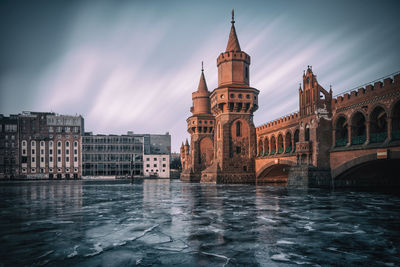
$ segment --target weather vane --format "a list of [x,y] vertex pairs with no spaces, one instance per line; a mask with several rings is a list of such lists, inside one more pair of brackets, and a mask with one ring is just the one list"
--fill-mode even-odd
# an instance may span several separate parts
[[231,23],[234,24],[235,23],[234,18],[234,9],[232,9],[232,19]]
[[203,72],[204,71],[203,66],[203,60],[201,63],[201,71]]

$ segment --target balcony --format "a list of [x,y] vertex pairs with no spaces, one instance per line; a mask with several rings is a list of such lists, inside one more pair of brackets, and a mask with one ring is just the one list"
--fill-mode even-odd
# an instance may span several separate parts
[[296,151],[299,153],[306,153],[311,152],[312,146],[311,142],[309,141],[306,141],[302,142],[297,142],[296,145]]

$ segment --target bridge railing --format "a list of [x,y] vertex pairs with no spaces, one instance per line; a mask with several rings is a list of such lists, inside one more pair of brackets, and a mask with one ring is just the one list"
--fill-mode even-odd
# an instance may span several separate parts
[[371,133],[370,136],[370,143],[380,143],[385,141],[387,137],[387,133],[385,132],[381,132],[383,133]]
[[362,135],[360,136],[353,136],[351,139],[351,144],[353,145],[357,145],[364,144],[366,140],[366,135]]

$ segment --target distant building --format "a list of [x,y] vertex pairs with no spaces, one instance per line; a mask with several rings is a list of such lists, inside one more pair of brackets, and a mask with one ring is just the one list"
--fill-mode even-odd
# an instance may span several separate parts
[[144,139],[143,135],[134,134],[130,132],[126,135],[94,135],[90,132],[83,135],[83,176],[115,176],[143,175],[143,159]]
[[18,115],[11,115],[8,117],[0,114],[0,179],[5,179],[3,178],[11,179],[19,175],[19,150],[19,144],[18,119]]
[[150,176],[154,176],[162,178],[170,178],[170,167],[171,145],[171,137],[168,132],[164,135],[152,134],[147,134],[143,137],[145,137],[144,162],[144,176],[148,177]]
[[21,163],[19,167],[19,174],[23,177],[35,179],[44,179],[48,178],[65,179],[77,179],[81,178],[81,161],[81,134],[84,129],[84,121],[82,116],[72,116],[43,112],[24,112],[18,115],[19,127],[19,162]]
[[144,176],[153,176],[161,178],[169,178],[170,176],[170,155],[168,154],[160,154],[158,155],[144,155]]
[[95,135],[86,132],[82,139],[83,145],[83,176],[109,176],[113,177],[118,176],[128,176],[132,175],[139,176],[157,176],[163,178],[169,178],[169,168],[171,144],[171,137],[168,133],[164,135],[142,134],[133,134],[133,132],[129,132],[125,135]]

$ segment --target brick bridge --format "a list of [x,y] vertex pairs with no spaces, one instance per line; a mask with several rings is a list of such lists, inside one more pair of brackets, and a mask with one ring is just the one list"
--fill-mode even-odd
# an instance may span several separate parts
[[302,187],[313,186],[367,186],[392,185],[400,185],[400,74],[396,73],[355,90],[351,90],[336,97],[332,97],[332,90],[326,91],[317,81],[310,66],[303,76],[303,87],[299,87],[299,111],[263,125],[256,128],[257,143],[256,174],[257,183],[286,183],[290,186]]

